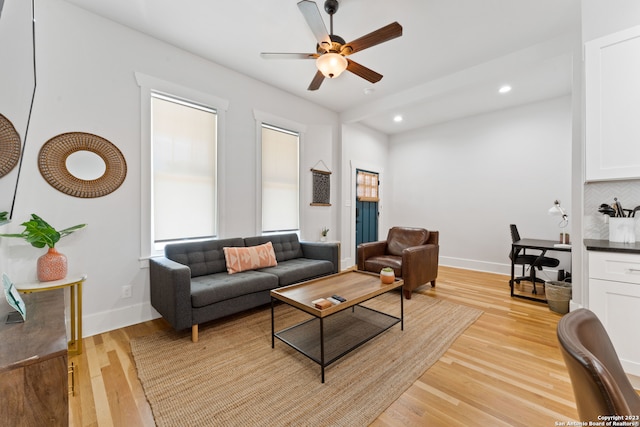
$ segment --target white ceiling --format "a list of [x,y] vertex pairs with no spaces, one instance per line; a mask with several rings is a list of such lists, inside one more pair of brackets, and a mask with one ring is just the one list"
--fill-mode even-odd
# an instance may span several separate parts
[[[305,90],[316,72],[314,60],[264,60],[259,52],[315,52],[316,42],[294,0],[65,0],[85,9],[340,113],[344,122],[360,122],[389,135],[444,121],[567,94],[571,91],[571,53],[573,37],[579,32],[580,0],[341,0],[339,9],[334,18],[334,32],[348,42],[397,20],[403,27],[403,36],[354,54],[350,58],[384,75],[380,82],[372,84],[348,72],[335,79],[326,79],[318,91]],[[508,82],[514,89],[508,95],[498,95],[497,89]],[[324,11],[324,0],[316,1],[329,29],[329,18]],[[405,120],[399,124],[392,121],[395,114],[402,114]],[[365,89],[373,89],[373,93],[365,94]]]

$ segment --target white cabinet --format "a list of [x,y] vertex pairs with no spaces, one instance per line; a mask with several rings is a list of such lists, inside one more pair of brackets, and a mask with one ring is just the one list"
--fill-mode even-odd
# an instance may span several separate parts
[[599,180],[640,178],[640,25],[629,29],[596,39],[585,44],[585,103],[586,107],[585,136],[586,143],[585,152],[585,176],[587,181]]
[[589,251],[589,309],[595,313],[603,324],[609,335],[621,361],[623,367],[627,373],[640,376],[640,342],[639,338],[640,314],[640,254]]

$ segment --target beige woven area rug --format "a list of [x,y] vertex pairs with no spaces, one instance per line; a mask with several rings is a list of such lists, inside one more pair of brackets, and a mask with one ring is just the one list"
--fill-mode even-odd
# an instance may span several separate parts
[[[271,313],[268,306],[201,326],[199,343],[191,343],[189,332],[162,331],[149,336],[133,339],[131,345],[139,376],[158,426],[367,426],[439,359],[458,336],[480,316],[482,311],[415,293],[411,300],[405,300],[405,319],[403,332],[398,324],[326,368],[325,383],[321,383],[320,366],[276,338],[275,349],[271,348]],[[294,324],[308,316],[288,306],[276,305],[276,331]],[[391,292],[368,302],[367,306],[399,316],[399,293]]]

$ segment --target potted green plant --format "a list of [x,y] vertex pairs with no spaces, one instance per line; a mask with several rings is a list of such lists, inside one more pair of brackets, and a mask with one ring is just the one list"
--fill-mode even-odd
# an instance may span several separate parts
[[63,279],[67,273],[67,261],[66,256],[58,252],[55,248],[56,243],[62,238],[76,231],[86,227],[86,224],[81,224],[58,231],[37,215],[31,214],[31,220],[20,224],[25,227],[23,233],[13,234],[0,234],[0,236],[5,237],[22,238],[36,248],[43,248],[47,246],[49,251],[38,259],[38,280],[43,281],[49,281]]
[[394,282],[395,278],[395,274],[393,269],[390,267],[383,267],[380,272],[380,276],[382,283],[386,284],[390,284]]
[[329,230],[327,227],[323,227],[321,231],[321,241],[326,241]]

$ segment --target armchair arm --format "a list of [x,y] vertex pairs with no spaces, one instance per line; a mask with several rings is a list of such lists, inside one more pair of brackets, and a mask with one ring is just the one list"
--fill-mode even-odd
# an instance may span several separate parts
[[300,244],[305,258],[320,260],[326,260],[332,262],[334,267],[332,273],[338,273],[339,271],[340,260],[339,247],[338,243],[314,242],[309,242],[301,241]]
[[438,269],[438,265],[439,245],[429,244],[407,248],[403,251],[402,262],[402,276],[406,286],[411,290],[428,282],[434,281],[437,277]]
[[359,244],[357,248],[357,266],[358,270],[365,271],[365,263],[366,259],[376,256],[381,256],[385,254],[386,245],[387,245],[386,241],[379,241],[375,242],[371,242]]
[[150,279],[150,298],[152,306],[177,330],[189,328],[192,326],[191,281],[191,272],[189,267],[171,260],[165,257],[155,257],[149,259]]
[[427,244],[439,245],[439,231],[430,231],[429,233],[429,237],[426,243]]

